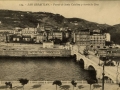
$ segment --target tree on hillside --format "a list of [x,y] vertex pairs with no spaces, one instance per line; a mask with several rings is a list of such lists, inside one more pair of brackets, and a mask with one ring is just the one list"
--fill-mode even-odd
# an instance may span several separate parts
[[57,85],[60,86],[62,85],[62,82],[59,80],[55,80],[53,83],[53,85],[56,84],[56,90],[57,90]]
[[21,78],[20,80],[19,78],[19,82],[23,85],[23,90],[24,90],[24,85],[28,83],[29,81],[30,80]]
[[74,90],[74,87],[76,87],[77,83],[73,80],[72,79],[71,83],[73,86],[73,90]]

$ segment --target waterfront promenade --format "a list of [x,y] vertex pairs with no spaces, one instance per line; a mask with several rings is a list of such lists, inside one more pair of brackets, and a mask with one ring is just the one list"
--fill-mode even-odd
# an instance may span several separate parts
[[[24,86],[24,90],[56,90],[56,85],[53,85],[52,82],[50,83],[51,82],[43,84],[37,83],[29,83]],[[21,84],[19,83],[14,83],[11,85],[13,85],[12,89],[6,88],[5,84],[0,84],[0,90],[23,90],[23,88]],[[90,85],[86,83],[78,83],[76,87],[74,87],[74,90],[90,90]],[[116,84],[106,83],[104,86],[104,90],[120,90],[120,87]],[[73,90],[73,85],[72,87],[71,83],[62,83],[61,87],[59,86],[57,86],[57,90]],[[97,83],[99,84],[94,84],[91,86],[91,90],[102,90],[102,83]]]

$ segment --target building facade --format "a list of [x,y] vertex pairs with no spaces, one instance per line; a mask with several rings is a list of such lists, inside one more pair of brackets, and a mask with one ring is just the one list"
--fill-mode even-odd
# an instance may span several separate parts
[[43,31],[40,31],[42,32],[38,32],[40,33],[35,36],[36,37],[36,41],[34,42],[39,43],[44,43],[42,42],[47,41],[47,33]]
[[37,35],[37,29],[35,28],[24,28],[26,29],[22,29],[21,32],[22,35],[30,36],[33,35]]
[[100,31],[102,30],[97,29],[96,30],[92,30],[94,31],[90,34],[90,46],[94,48],[103,48],[105,46],[106,36],[105,34]]
[[54,40],[56,38],[62,40],[63,40],[63,32],[59,31],[53,31],[53,36]]
[[0,32],[0,42],[6,42],[6,34],[4,32]]
[[111,37],[109,33],[105,33],[106,42],[107,41],[111,41]]
[[101,32],[101,31],[97,29],[98,30],[93,30],[92,32],[88,31],[90,30],[88,29],[84,30],[81,30],[74,33],[74,42],[79,45],[82,46],[87,46],[95,48],[103,48],[105,45],[106,40],[109,41],[110,39],[110,34],[105,34]]
[[77,32],[75,32],[75,40],[76,44],[80,45],[81,46],[86,46],[90,44],[90,38],[89,40],[90,34],[89,29],[85,29],[87,30],[81,30]]
[[105,45],[105,35],[103,34],[92,34],[94,35],[90,35],[90,45],[94,47],[95,48],[101,48],[102,46],[102,49]]

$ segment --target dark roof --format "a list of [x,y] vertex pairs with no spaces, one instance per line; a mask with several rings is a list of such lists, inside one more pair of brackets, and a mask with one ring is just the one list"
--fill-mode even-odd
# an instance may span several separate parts
[[83,32],[90,32],[90,30],[88,29],[84,29],[79,31]]
[[31,38],[31,36],[22,36],[22,38]]
[[56,32],[60,32],[61,33],[63,31],[60,31],[54,30],[53,33]]
[[13,38],[20,38],[22,36],[18,36],[14,35]]

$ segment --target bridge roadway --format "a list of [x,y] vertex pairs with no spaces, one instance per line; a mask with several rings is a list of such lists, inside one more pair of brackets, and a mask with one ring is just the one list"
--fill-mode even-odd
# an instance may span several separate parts
[[[104,62],[100,60],[98,56],[95,56],[93,52],[91,52],[89,53],[91,54],[86,57],[82,54],[83,50],[78,48],[78,46],[73,46],[71,52],[71,54],[74,54],[72,55],[76,54],[76,59],[79,63],[80,62],[84,63],[84,69],[89,70],[95,70],[96,72],[96,78],[98,79],[102,79],[103,68],[103,64]],[[120,65],[118,66],[117,67],[116,62],[115,64],[114,62],[115,66],[105,66],[104,74],[105,72],[105,77],[107,77],[113,81],[115,83],[119,83],[120,81]],[[99,64],[99,61],[101,65],[97,65]]]

